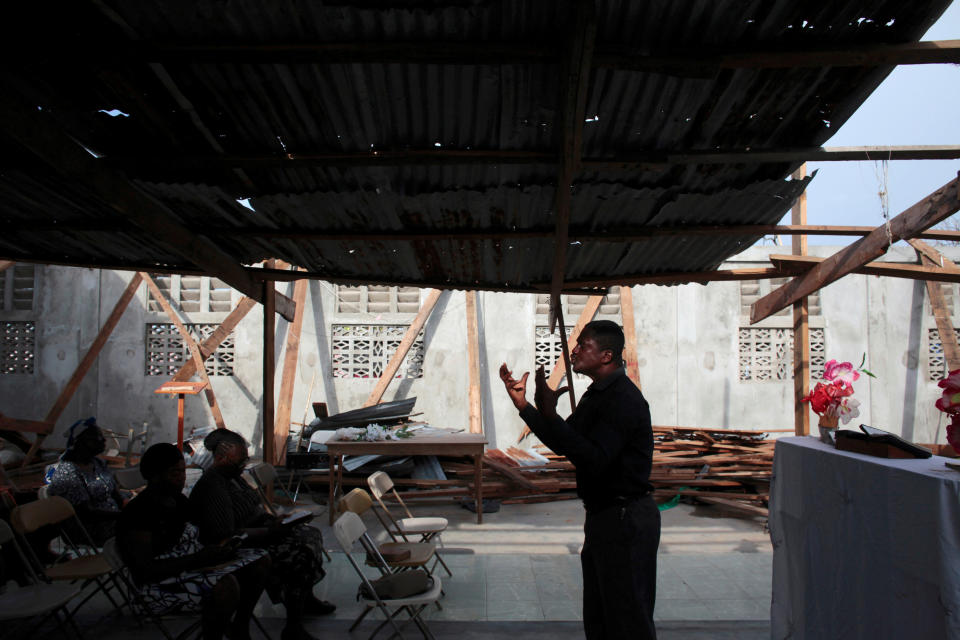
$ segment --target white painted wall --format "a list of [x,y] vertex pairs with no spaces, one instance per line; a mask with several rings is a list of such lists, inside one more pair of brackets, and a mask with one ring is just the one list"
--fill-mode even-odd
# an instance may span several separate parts
[[[792,382],[739,382],[738,330],[742,323],[738,282],[719,282],[708,285],[650,286],[633,288],[641,385],[650,403],[654,424],[783,430],[793,426]],[[928,376],[926,331],[934,326],[923,282],[852,274],[821,290],[827,357],[859,363],[863,353],[877,380],[864,378],[855,384],[863,421],[921,442],[944,442],[944,421],[933,405],[940,392]],[[131,273],[52,267],[40,268],[34,312],[0,312],[0,320],[31,319],[37,321],[37,351],[34,375],[0,375],[0,412],[13,417],[42,420],[129,281]],[[171,440],[175,435],[176,400],[152,392],[165,378],[144,376],[145,326],[149,321],[168,322],[164,315],[146,311],[146,289],[143,285],[47,442],[62,447],[62,431],[76,419],[95,414],[103,425],[123,431],[149,423],[153,441]],[[481,292],[478,296],[483,422],[492,447],[505,448],[516,442],[523,425],[501,387],[497,371],[504,361],[518,374],[532,369],[534,354],[535,301],[533,295]],[[416,410],[436,426],[464,428],[468,425],[468,373],[464,292],[444,292],[425,328],[426,356],[423,379],[393,381],[383,400],[417,396]],[[374,379],[333,379],[330,358],[331,324],[345,320],[336,314],[333,285],[311,281],[303,328],[292,414],[298,423],[308,413],[308,399],[327,402],[332,413],[360,407],[376,383]],[[236,329],[235,376],[211,378],[227,425],[255,442],[260,442],[262,310],[256,306]],[[767,265],[767,254],[788,252],[784,247],[754,247],[731,259],[723,268]],[[201,395],[187,400],[187,426],[213,424],[204,400]],[[277,317],[277,392],[288,323]],[[907,262],[914,260],[913,251],[896,247],[886,259]],[[225,314],[186,314],[189,322],[219,322]],[[837,248],[811,247],[813,255],[829,256]],[[574,382],[579,396],[589,381],[579,377]],[[292,297],[293,284],[279,284],[277,288]],[[370,316],[367,322],[388,322],[398,318]],[[947,255],[960,259],[960,251],[946,247]]]

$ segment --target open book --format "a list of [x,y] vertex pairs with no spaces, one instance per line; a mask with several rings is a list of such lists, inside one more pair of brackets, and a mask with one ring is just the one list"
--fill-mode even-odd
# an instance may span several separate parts
[[281,521],[281,524],[285,525],[294,524],[302,522],[306,522],[312,519],[314,515],[309,509],[297,509],[285,515]]
[[[899,457],[928,458],[932,456],[932,452],[925,448],[908,441],[892,433],[863,424],[860,424],[860,432],[849,430],[841,430],[836,433],[837,447],[839,449],[856,451],[873,455],[882,455],[886,457]],[[903,455],[884,455],[880,451],[864,450],[856,444],[861,442],[861,446],[870,444],[881,445],[887,445],[899,451]]]

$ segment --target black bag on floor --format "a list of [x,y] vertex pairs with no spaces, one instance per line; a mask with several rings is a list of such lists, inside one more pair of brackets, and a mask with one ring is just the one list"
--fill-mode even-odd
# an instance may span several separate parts
[[[417,569],[383,576],[370,582],[380,599],[395,599],[409,597],[425,592],[433,586],[433,578],[421,569]],[[370,591],[366,583],[361,583],[358,592],[358,598],[373,599],[374,595]]]

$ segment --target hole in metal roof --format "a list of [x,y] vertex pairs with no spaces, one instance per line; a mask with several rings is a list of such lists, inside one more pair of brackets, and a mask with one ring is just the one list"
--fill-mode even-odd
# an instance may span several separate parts
[[111,109],[109,110],[101,109],[97,112],[103,113],[112,117],[119,117],[117,116],[129,117],[129,114],[121,111],[118,109]]
[[243,199],[237,199],[236,202],[242,206],[252,211],[256,210],[250,202],[250,198],[245,198]]

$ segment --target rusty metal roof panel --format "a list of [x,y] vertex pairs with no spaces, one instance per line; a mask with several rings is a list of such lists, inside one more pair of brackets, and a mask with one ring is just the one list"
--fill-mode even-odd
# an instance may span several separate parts
[[[247,264],[268,257],[284,258],[320,275],[381,281],[395,280],[524,287],[550,281],[554,254],[553,238],[457,239],[441,237],[453,231],[549,231],[556,226],[555,196],[561,143],[562,100],[567,91],[562,62],[576,3],[547,0],[434,0],[412,3],[285,0],[275,3],[166,0],[56,4],[58,21],[49,21],[52,2],[18,4],[8,22],[38,42],[37,55],[9,61],[2,78],[6,95],[19,96],[56,131],[83,145],[111,177],[127,178],[168,210],[173,221],[209,239],[233,259]],[[595,65],[590,71],[582,145],[585,159],[614,160],[637,154],[656,157],[679,152],[818,146],[838,128],[887,74],[890,68],[834,67],[753,70],[719,68],[708,59],[682,69],[636,70],[608,65],[616,55],[698,55],[707,50],[770,50],[915,41],[949,4],[946,0],[851,0],[817,3],[788,0],[597,1]],[[662,163],[578,171],[572,182],[570,230],[623,234],[663,225],[770,224],[780,220],[805,183],[787,181],[791,162],[717,164]],[[110,196],[48,167],[57,160],[33,152],[0,122],[0,135],[11,169],[0,172],[0,219],[9,230],[0,240],[0,258],[56,255],[79,263],[148,263],[197,268],[180,248],[137,229]],[[565,277],[571,280],[711,269],[756,237],[690,236],[622,243],[604,240],[569,244]],[[502,44],[529,48],[523,60],[436,61],[426,58],[390,59],[383,45],[475,45],[479,56]],[[371,154],[435,151],[543,153],[525,163],[430,160],[381,162]],[[420,240],[321,238],[317,232],[388,233],[401,231],[427,234]],[[283,47],[324,46],[350,42],[355,58],[304,53],[283,55]],[[231,55],[198,57],[175,48],[236,47]],[[298,238],[277,235],[297,231],[315,234]],[[77,56],[50,55],[67,47]]]

